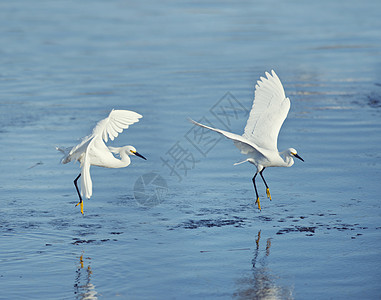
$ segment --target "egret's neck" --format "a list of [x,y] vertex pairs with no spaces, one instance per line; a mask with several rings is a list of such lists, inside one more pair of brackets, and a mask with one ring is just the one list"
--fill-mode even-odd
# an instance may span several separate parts
[[287,150],[279,153],[284,162],[285,166],[287,167],[291,167],[294,163],[294,161],[291,155],[287,153],[289,152]]
[[125,151],[122,151],[119,153],[121,158],[120,161],[121,163],[121,167],[126,167],[131,163],[131,159],[130,159],[129,155],[127,155]]

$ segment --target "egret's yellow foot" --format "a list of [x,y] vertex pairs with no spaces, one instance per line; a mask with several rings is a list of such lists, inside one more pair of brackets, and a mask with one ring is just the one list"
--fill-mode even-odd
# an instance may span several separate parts
[[268,187],[266,190],[267,196],[270,200],[271,202],[271,197],[270,192]]
[[256,204],[258,204],[258,209],[261,210],[261,207],[259,197],[258,197],[256,201]]
[[79,204],[80,205],[82,216],[84,214],[83,207],[83,201],[80,201],[80,202],[76,204],[76,208]]

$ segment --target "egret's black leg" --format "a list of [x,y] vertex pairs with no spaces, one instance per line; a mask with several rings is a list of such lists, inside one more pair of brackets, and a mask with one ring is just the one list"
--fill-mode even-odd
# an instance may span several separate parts
[[252,179],[256,195],[257,199],[256,198],[256,202],[258,205],[259,210],[261,210],[261,208],[258,194],[255,182],[255,179],[258,173],[257,171]]
[[83,215],[83,203],[82,198],[80,192],[78,188],[77,182],[81,175],[81,172],[76,178],[74,181],[74,184],[79,197],[79,201],[80,199],[79,204],[78,202],[76,206],[78,206],[80,203],[81,207],[81,212]]
[[77,182],[81,175],[81,172],[76,178],[74,181],[74,184],[80,200],[80,202],[82,202],[82,198],[79,190],[77,184]]
[[263,176],[263,174],[262,174],[265,169],[264,167],[259,173],[261,176],[266,187],[266,190],[267,196],[270,200],[271,202],[271,197],[270,193],[269,188]]

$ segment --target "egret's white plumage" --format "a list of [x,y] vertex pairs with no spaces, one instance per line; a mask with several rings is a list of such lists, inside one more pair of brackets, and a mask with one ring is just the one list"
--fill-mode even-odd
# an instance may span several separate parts
[[281,127],[288,114],[290,107],[290,100],[286,96],[281,81],[272,69],[271,74],[266,71],[266,77],[260,77],[255,87],[255,95],[251,111],[245,127],[243,135],[236,134],[207,126],[191,120],[191,122],[199,126],[219,133],[232,140],[241,153],[247,155],[247,159],[235,165],[245,162],[250,162],[256,166],[257,171],[253,178],[253,183],[257,198],[258,207],[261,209],[258,195],[255,183],[255,177],[260,174],[266,186],[267,196],[271,199],[270,193],[267,184],[262,175],[263,170],[267,167],[291,167],[294,163],[293,157],[303,160],[294,148],[290,148],[282,152],[278,152],[277,143],[278,135]]
[[[80,200],[82,215],[83,209],[82,195],[88,199],[92,196],[92,183],[90,173],[90,167],[91,165],[109,168],[120,168],[127,167],[131,161],[129,155],[135,155],[145,159],[142,155],[139,154],[133,146],[115,147],[110,147],[106,146],[108,139],[114,140],[122,131],[138,121],[142,116],[136,112],[125,110],[112,110],[108,117],[98,122],[91,134],[83,138],[79,144],[71,148],[56,148],[65,154],[61,161],[64,164],[73,161],[79,161],[81,165],[81,172],[74,181]],[[81,192],[78,192],[77,181],[81,176]],[[118,155],[120,158],[115,157],[113,153]]]

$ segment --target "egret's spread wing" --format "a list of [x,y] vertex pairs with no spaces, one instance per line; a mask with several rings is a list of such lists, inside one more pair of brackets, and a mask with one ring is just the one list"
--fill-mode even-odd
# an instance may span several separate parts
[[132,124],[138,122],[142,115],[132,111],[124,110],[112,110],[108,117],[98,122],[98,123],[93,130],[93,137],[101,137],[106,143],[109,137],[112,140],[117,137],[119,133],[126,129]]
[[108,117],[98,122],[94,128],[92,134],[87,136],[82,139],[81,143],[73,147],[67,155],[66,154],[62,160],[62,163],[67,163],[70,161],[81,161],[88,149],[91,143],[95,137],[100,137],[99,141],[103,142],[103,141],[107,142],[109,137],[112,140],[117,137],[119,133],[126,129],[132,124],[139,121],[142,116],[136,112],[125,110],[112,110]]
[[199,126],[216,132],[223,135],[228,138],[232,140],[237,148],[241,151],[242,154],[247,154],[251,152],[255,152],[259,154],[262,154],[258,147],[244,137],[240,135],[232,133],[222,130],[213,128],[202,124],[190,119],[190,121],[194,124]]
[[285,93],[281,82],[275,72],[272,70],[270,75],[267,71],[266,74],[267,78],[261,77],[260,79],[255,87],[255,96],[252,107],[244,132],[243,136],[257,145],[263,148],[277,151],[277,140],[280,129],[290,109],[290,100],[285,97]]

